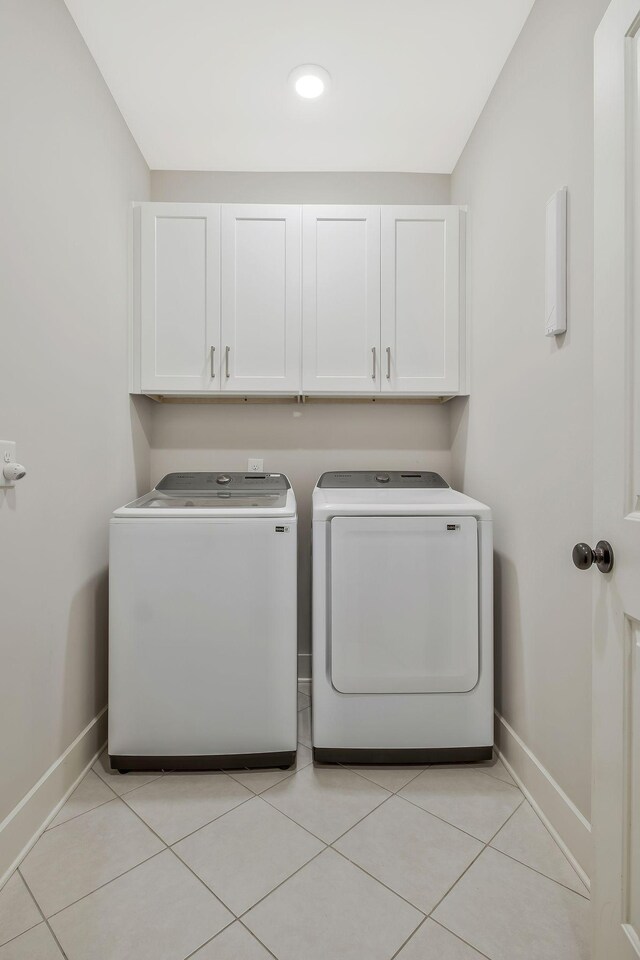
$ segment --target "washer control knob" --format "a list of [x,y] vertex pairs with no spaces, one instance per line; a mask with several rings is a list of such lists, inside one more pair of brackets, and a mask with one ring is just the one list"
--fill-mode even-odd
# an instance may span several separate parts
[[380,483],[388,483],[390,480],[390,476],[387,472],[382,474],[378,474],[375,476],[375,480]]
[[229,476],[225,475],[221,475],[217,477],[217,483],[223,485],[230,483],[231,479]]

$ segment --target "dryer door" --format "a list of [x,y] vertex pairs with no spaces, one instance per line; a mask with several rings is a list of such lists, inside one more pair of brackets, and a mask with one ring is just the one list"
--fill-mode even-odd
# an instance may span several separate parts
[[331,626],[331,674],[333,686],[342,693],[410,693],[465,692],[475,687],[479,673],[478,572],[477,520],[471,517],[336,517],[331,522],[330,618]]

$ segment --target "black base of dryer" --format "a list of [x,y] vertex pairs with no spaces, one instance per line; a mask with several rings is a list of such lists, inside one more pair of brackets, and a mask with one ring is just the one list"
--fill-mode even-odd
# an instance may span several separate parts
[[327,748],[313,747],[314,760],[323,763],[334,763],[356,765],[448,763],[477,762],[493,759],[493,745],[476,747],[428,748],[395,749]]

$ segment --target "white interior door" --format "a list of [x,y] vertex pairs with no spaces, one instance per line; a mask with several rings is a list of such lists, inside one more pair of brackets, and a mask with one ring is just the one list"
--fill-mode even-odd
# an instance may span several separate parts
[[234,205],[223,205],[222,216],[222,291],[221,384],[224,391],[299,393],[301,380],[300,332],[301,322],[301,207],[296,205]]
[[220,206],[215,204],[147,203],[141,206],[140,300],[141,320],[141,389],[146,392],[178,391],[199,392],[219,389],[220,301]]
[[593,796],[592,815],[595,861],[593,890],[595,933],[594,960],[627,960],[640,956],[640,138],[639,55],[640,0],[613,0],[596,34],[595,53],[595,313],[594,336],[595,364],[595,536],[611,542],[616,560],[609,574],[591,573],[594,578],[593,695]]
[[456,206],[383,206],[381,216],[381,304],[382,392],[446,394],[459,390],[460,294],[460,212]]
[[331,673],[333,686],[342,693],[398,693],[459,692],[471,690],[478,681],[479,636],[477,520],[472,517],[336,517],[331,522]]
[[380,391],[380,208],[376,206],[304,206],[303,211],[303,391],[318,393],[376,393]]

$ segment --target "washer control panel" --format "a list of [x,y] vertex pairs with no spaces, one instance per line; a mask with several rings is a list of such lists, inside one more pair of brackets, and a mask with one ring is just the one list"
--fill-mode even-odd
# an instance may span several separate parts
[[401,488],[411,489],[424,488],[449,488],[447,483],[438,473],[423,471],[337,471],[324,473],[318,482],[318,488],[352,489]]
[[288,479],[282,474],[258,473],[222,472],[218,473],[200,472],[169,473],[156,485],[156,490],[166,492],[194,492],[209,493],[221,490],[235,493],[264,494],[285,493],[290,486]]

